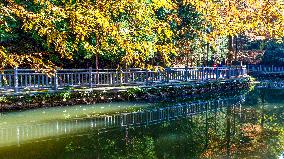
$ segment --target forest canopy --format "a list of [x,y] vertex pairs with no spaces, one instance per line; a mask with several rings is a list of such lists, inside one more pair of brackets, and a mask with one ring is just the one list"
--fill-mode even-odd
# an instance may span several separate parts
[[72,67],[94,67],[98,68],[137,67],[150,69],[156,66],[166,67],[172,65],[178,59],[187,59],[186,63],[191,62],[191,65],[203,64],[208,58],[208,50],[210,50],[210,56],[219,62],[223,59],[232,60],[233,48],[232,39],[238,35],[255,36],[263,36],[268,39],[281,39],[284,34],[284,7],[280,0],[240,0],[236,1],[222,0],[218,1],[206,0],[173,0],[96,0],[36,0],[32,1],[18,0],[1,0],[0,5],[0,68],[22,67],[37,68]]

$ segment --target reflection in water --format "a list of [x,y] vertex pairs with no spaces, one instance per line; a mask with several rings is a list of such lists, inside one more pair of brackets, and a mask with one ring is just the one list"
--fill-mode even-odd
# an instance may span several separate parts
[[222,110],[225,107],[244,101],[243,96],[231,98],[215,100],[211,101],[181,104],[169,107],[158,108],[150,109],[142,111],[109,115],[102,115],[93,117],[85,118],[80,118],[60,120],[48,120],[45,122],[38,123],[30,122],[32,123],[15,124],[13,125],[9,124],[2,125],[0,129],[0,147],[17,144],[18,145],[30,140],[42,139],[46,139],[48,137],[64,135],[69,134],[75,134],[83,131],[89,128],[104,129],[104,131],[109,128],[134,126],[154,124],[189,116],[194,115],[205,112]]
[[249,93],[246,97],[242,96],[203,102],[174,104],[170,107],[153,108],[129,113],[120,113],[90,117],[46,120],[38,125],[34,124],[22,125],[13,124],[10,128],[6,125],[0,126],[0,158],[34,158],[270,158],[279,158],[284,149],[284,138],[283,115],[284,106],[283,91],[271,91],[262,89]]

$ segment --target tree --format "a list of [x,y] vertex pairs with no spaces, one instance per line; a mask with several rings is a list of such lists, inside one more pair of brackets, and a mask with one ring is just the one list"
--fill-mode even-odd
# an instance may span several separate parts
[[271,39],[273,38],[278,39],[284,36],[284,17],[283,15],[284,7],[279,0],[268,1],[264,0],[222,0],[218,1],[208,0],[184,0],[184,3],[188,3],[195,6],[196,10],[202,14],[205,20],[204,26],[212,28],[209,34],[204,37],[205,40],[213,45],[217,37],[224,36],[228,36],[228,49],[231,54],[234,51],[233,46],[233,37],[238,35],[242,33],[248,35],[255,35],[264,36],[267,38]]
[[[45,68],[51,69],[52,64],[47,60],[40,58],[44,54],[43,53],[30,47],[32,45],[22,45],[20,48],[18,45],[23,42],[22,37],[24,33],[20,31],[20,24],[21,24],[17,18],[12,14],[9,11],[4,5],[3,2],[0,2],[0,8],[1,6],[0,15],[0,58],[1,60],[0,65],[0,69],[2,69],[6,67],[13,67],[26,64],[26,65],[29,64],[29,67],[38,68],[36,69]],[[26,39],[26,41],[30,41],[30,39]],[[32,50],[33,54],[29,54]],[[7,48],[3,47],[7,45]],[[22,52],[18,52],[20,49]]]
[[284,64],[284,43],[278,43],[275,41],[268,41],[265,46],[265,51],[262,60],[262,64],[269,65],[280,66],[278,65],[283,66]]
[[106,1],[102,0],[94,2],[90,0],[84,1],[33,1],[35,2],[20,1],[6,0],[1,4],[9,14],[14,15],[21,20],[24,31],[35,34],[44,39],[49,49],[54,51],[59,57],[62,60],[66,59],[70,61],[77,55],[82,54],[84,58],[92,58],[95,54],[96,60],[96,68],[98,68],[98,62],[99,56],[107,56],[112,54],[112,57],[118,56],[121,62],[121,66],[128,66],[145,67],[150,65],[150,59],[159,54],[164,65],[169,65],[169,54],[175,52],[175,48],[171,41],[172,33],[169,24],[158,19],[155,15],[155,10],[159,8],[164,7],[169,9],[174,6],[168,1],[130,1],[125,0],[121,1]]
[[200,39],[200,37],[205,30],[205,29],[202,25],[202,20],[203,20],[201,16],[195,9],[192,5],[188,4],[184,4],[180,1],[175,1],[177,7],[175,9],[171,11],[172,13],[172,20],[170,21],[171,27],[174,33],[174,37],[173,39],[176,46],[179,52],[178,56],[183,58],[186,57],[186,66],[189,66],[189,62],[193,63],[195,57],[194,56],[193,48],[196,46],[195,51],[199,51],[197,49],[199,46],[201,49],[203,41]]

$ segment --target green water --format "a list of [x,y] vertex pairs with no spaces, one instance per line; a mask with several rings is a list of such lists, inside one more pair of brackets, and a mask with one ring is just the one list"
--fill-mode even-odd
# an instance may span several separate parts
[[[141,103],[118,103],[100,104],[85,106],[60,107],[56,108],[40,109],[18,112],[3,113],[0,117],[0,158],[49,158],[53,159],[86,158],[166,158],[256,158],[279,159],[284,151],[284,90],[277,90],[257,89],[248,93],[244,96],[231,97],[220,100],[218,108],[213,106],[216,102],[208,101],[201,101],[204,103],[211,103],[211,106],[198,109],[200,112],[185,116],[181,116],[171,119],[164,118],[151,123],[139,124],[139,120],[142,119],[142,115],[136,114],[126,119],[133,124],[122,123],[123,115],[127,112],[136,112],[142,109],[147,109],[148,112],[156,112],[155,104]],[[173,107],[179,105],[188,104],[190,103],[172,103]],[[179,109],[172,109],[170,113],[178,113]],[[172,104],[168,102],[167,106]]]

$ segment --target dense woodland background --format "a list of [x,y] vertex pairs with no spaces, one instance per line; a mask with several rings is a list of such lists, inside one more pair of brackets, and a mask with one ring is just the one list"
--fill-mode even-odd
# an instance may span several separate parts
[[284,31],[284,6],[282,0],[222,0],[217,1],[209,0],[193,0],[189,1],[183,0],[67,0],[36,0],[32,1],[20,0],[0,0],[0,68],[24,67],[41,69],[58,67],[67,68],[85,68],[89,67],[100,68],[120,68],[138,67],[152,69],[158,66],[165,67],[177,65],[187,66],[195,66],[219,64],[239,64],[241,60],[243,64],[253,64],[260,63],[270,65],[284,65],[284,45],[283,41]]

